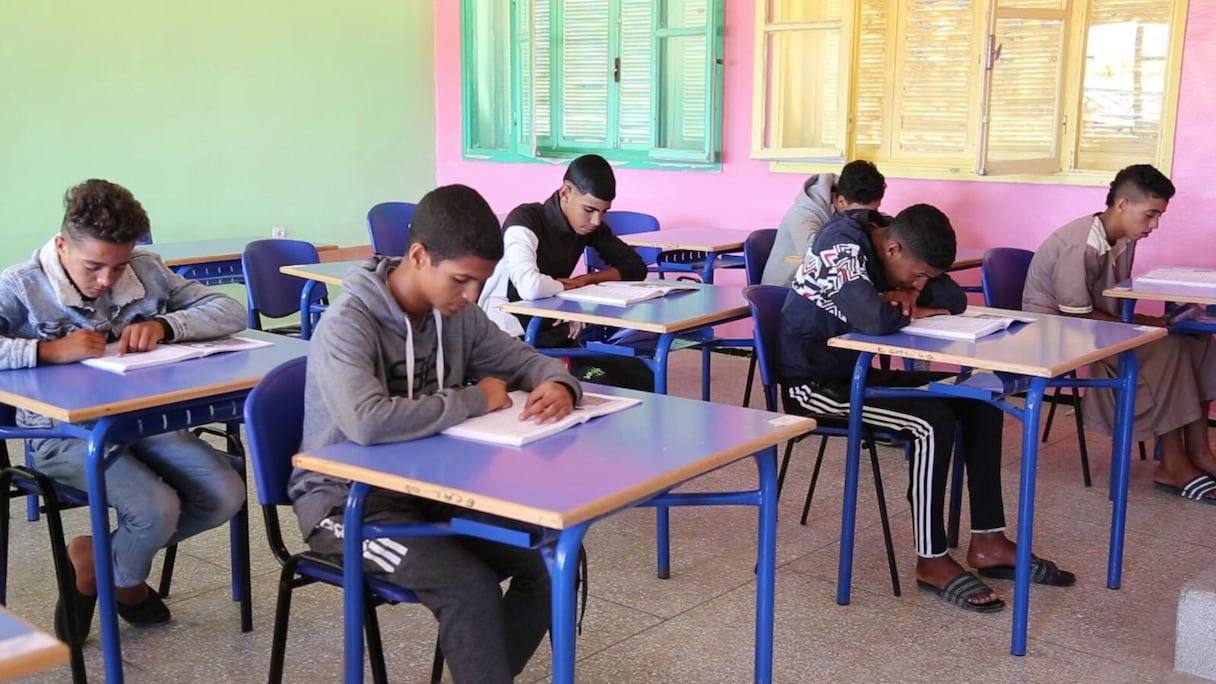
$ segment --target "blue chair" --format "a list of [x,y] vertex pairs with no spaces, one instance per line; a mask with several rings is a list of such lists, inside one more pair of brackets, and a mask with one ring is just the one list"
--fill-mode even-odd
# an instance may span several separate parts
[[319,283],[314,286],[306,307],[302,308],[301,301],[306,281],[280,272],[281,266],[319,263],[318,253],[314,245],[304,241],[285,239],[256,240],[246,245],[242,258],[248,304],[248,328],[262,330],[261,315],[279,319],[299,312],[301,321],[299,327],[287,326],[268,330],[275,333],[297,334],[304,339],[310,338],[312,326],[327,307],[327,291],[324,285]]
[[[761,285],[763,270],[774,245],[777,229],[758,229],[749,234],[744,244],[744,260],[747,285]],[[749,354],[749,365],[742,406],[749,407],[757,364],[757,357],[754,347]]]
[[[775,372],[775,354],[781,315],[781,308],[789,291],[787,287],[768,285],[750,285],[743,290],[753,317],[754,347],[768,411],[778,411],[779,384]],[[901,595],[888,514],[875,442],[875,438],[894,440],[906,444],[906,439],[898,433],[876,432],[864,426],[863,437],[868,445],[893,590],[896,596]],[[833,436],[848,437],[847,418],[838,416],[813,415],[818,427],[809,434],[822,436],[811,480],[804,503],[800,523],[806,524],[825,452],[828,438]],[[795,440],[787,443],[778,476],[778,495],[782,489]]]
[[373,206],[367,213],[367,221],[371,245],[374,253],[391,257],[403,257],[409,245],[409,228],[417,204],[402,202],[383,202]]
[[[626,211],[610,211],[605,214],[604,221],[616,236],[658,231],[660,227],[658,219],[652,215],[638,212]],[[658,248],[640,247],[634,247],[636,251],[651,272],[658,272],[658,259],[661,253]],[[592,246],[584,249],[584,257],[588,273],[605,269],[609,267]]]
[[[307,551],[291,554],[283,541],[278,509],[292,506],[287,487],[292,468],[291,458],[298,450],[302,438],[306,368],[306,359],[298,358],[284,363],[265,375],[245,401],[244,414],[256,492],[264,515],[266,534],[272,553],[282,566],[276,610],[268,681],[274,683],[282,680],[288,624],[294,589],[319,582],[340,588],[344,585],[342,563]],[[387,678],[376,608],[381,604],[418,603],[414,592],[369,575],[364,629],[374,682],[385,683]],[[442,676],[443,657],[437,643],[431,682],[439,682]]]

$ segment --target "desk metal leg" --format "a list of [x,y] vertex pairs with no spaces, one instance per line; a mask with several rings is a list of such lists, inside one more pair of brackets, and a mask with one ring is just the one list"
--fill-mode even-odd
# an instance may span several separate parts
[[848,439],[842,515],[841,549],[839,558],[837,599],[838,605],[846,605],[850,602],[852,565],[854,544],[856,504],[859,476],[860,447],[863,425],[862,421],[866,381],[873,354],[869,352],[861,352],[855,366],[851,386],[850,409],[848,425]]
[[553,654],[552,683],[557,684],[574,683],[574,667],[576,620],[576,600],[575,583],[578,565],[579,549],[591,522],[586,522],[562,530],[555,543],[544,545],[542,552],[550,572],[552,597],[551,633]]
[[119,628],[117,617],[108,502],[105,485],[106,455],[105,446],[115,421],[111,418],[103,418],[96,423],[88,440],[88,448],[85,465],[89,496],[89,507],[98,594],[98,610],[106,681],[110,684],[120,684],[123,680],[123,669]]
[[1020,479],[1017,544],[1015,563],[1015,579],[1011,647],[1011,654],[1020,656],[1026,654],[1033,528],[1039,421],[1043,396],[1047,382],[1045,378],[1036,377],[1031,379],[1026,395],[1023,422],[1023,449]]
[[714,264],[719,254],[712,252],[706,252],[706,256],[702,266],[702,272],[701,274],[702,282],[706,284],[712,284],[714,276]]
[[363,656],[364,646],[363,637],[364,613],[364,579],[362,561],[362,543],[364,531],[363,515],[365,500],[371,488],[365,483],[354,482],[351,486],[344,512],[343,567],[344,597],[344,679],[347,684],[360,684],[363,680]]
[[300,300],[301,332],[301,339],[309,340],[312,333],[312,323],[310,309],[310,304],[317,281],[306,279],[301,291]]
[[1138,364],[1134,350],[1126,350],[1119,355],[1119,374],[1121,382],[1116,405],[1116,430],[1112,447],[1112,472],[1111,495],[1113,499],[1107,587],[1111,589],[1120,589],[1124,537],[1129,481],[1130,457],[1134,416],[1134,403],[1138,372]]
[[759,473],[759,529],[758,540],[756,625],[755,640],[755,682],[766,684],[772,681],[774,617],[777,504],[778,500],[777,481],[777,447],[772,446],[754,455]]
[[[665,505],[656,505],[656,561],[657,567],[656,574],[659,579],[668,579],[670,575],[670,518],[669,507]],[[670,333],[663,333],[659,338],[656,345],[654,358],[655,394],[667,394],[667,364],[671,346],[676,336]]]
[[1132,323],[1134,316],[1134,312],[1136,301],[1134,298],[1123,299],[1121,303],[1121,317],[1123,322],[1128,323]]

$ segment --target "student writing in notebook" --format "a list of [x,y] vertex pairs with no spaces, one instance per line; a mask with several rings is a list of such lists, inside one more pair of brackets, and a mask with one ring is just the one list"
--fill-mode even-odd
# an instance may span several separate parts
[[[850,382],[858,352],[826,346],[829,338],[851,332],[879,335],[895,332],[914,318],[939,313],[960,313],[966,308],[965,292],[944,273],[955,259],[956,239],[948,218],[936,208],[921,203],[901,211],[888,226],[869,209],[837,213],[815,237],[784,304],[778,342],[778,376],[785,391],[784,406],[789,413],[847,418],[850,406]],[[949,556],[942,514],[956,431],[959,426],[970,497],[971,533],[966,561],[982,575],[1012,580],[1016,546],[1006,536],[1000,476],[1003,416],[1000,410],[984,402],[962,399],[885,397],[865,400],[862,421],[871,428],[902,433],[912,443],[908,497],[912,508],[918,586],[961,608],[978,612],[1002,610],[1005,602],[987,585]],[[869,385],[915,388],[950,375],[938,372],[870,370]],[[1076,578],[1045,559],[1034,558],[1031,581],[1056,586],[1072,585]]]
[[[204,339],[230,334],[245,328],[245,310],[236,300],[175,274],[154,254],[134,246],[150,232],[149,216],[127,188],[94,178],[66,191],[65,213],[60,231],[26,262],[9,268],[0,277],[0,370],[73,362],[102,355],[107,341],[119,341],[119,352],[147,351],[162,342]],[[134,626],[153,626],[170,620],[170,611],[146,581],[158,550],[228,521],[245,503],[245,485],[225,456],[185,430],[142,438],[128,445],[105,472],[108,501],[118,512],[118,526],[113,535],[113,562],[119,615]],[[61,600],[55,612],[55,632],[62,641],[84,640],[94,612],[97,592],[91,539],[86,536],[73,538],[66,547],[75,578],[78,635],[68,634],[65,603]],[[78,439],[32,439],[34,466],[55,480],[85,490],[86,443]],[[19,410],[17,424],[32,427],[51,427],[50,418]]]
[[[582,155],[569,164],[560,187],[542,203],[526,203],[515,208],[504,221],[505,256],[487,282],[479,304],[497,324],[512,335],[523,336],[529,318],[500,311],[501,303],[550,297],[562,291],[600,282],[644,280],[648,268],[636,251],[615,236],[604,218],[616,196],[616,181],[611,165],[600,155]],[[590,341],[605,341],[632,347],[644,353],[654,350],[655,334],[558,322],[546,322],[535,343],[541,348],[578,346]],[[583,366],[583,359],[576,357],[577,371],[587,379],[648,391],[653,390],[653,374],[638,358],[609,356],[594,358],[592,367]],[[608,267],[592,273],[572,276],[587,246],[594,248]]]
[[[1101,292],[1130,277],[1137,243],[1156,230],[1176,189],[1166,176],[1150,165],[1132,165],[1120,171],[1110,185],[1105,210],[1079,218],[1058,229],[1043,242],[1031,262],[1023,294],[1023,308],[1028,311],[1087,317],[1103,320],[1120,320],[1117,300],[1103,296]],[[1154,476],[1155,487],[1190,500],[1216,505],[1216,460],[1209,446],[1207,422],[1211,400],[1216,397],[1216,356],[1211,335],[1172,335],[1136,348],[1138,367],[1133,439],[1140,441],[1159,440],[1162,456]],[[1111,435],[1114,423],[1114,392],[1094,388],[1085,394],[1084,417],[1087,425]],[[1117,377],[1117,360],[1113,358],[1089,366],[1095,377]],[[1137,315],[1136,323],[1164,326],[1162,318]]]
[[[404,258],[374,257],[345,278],[343,292],[323,316],[309,345],[302,450],[308,451],[346,440],[367,444],[405,441],[430,436],[471,417],[510,406],[509,389],[530,390],[522,419],[545,421],[567,416],[582,393],[579,384],[559,361],[542,355],[496,327],[475,304],[482,284],[503,254],[503,242],[498,222],[485,200],[471,188],[457,185],[436,188],[421,199],[412,220],[409,245]],[[468,537],[403,537],[364,542],[364,569],[414,591],[439,621],[439,642],[456,682],[507,683],[521,672],[549,627],[550,579],[540,552]],[[296,468],[289,489],[305,541],[318,553],[341,556],[344,508],[349,482]],[[365,520],[379,523],[447,520],[468,510],[400,493],[374,489],[367,501]],[[511,579],[504,597],[498,583],[503,575]]]

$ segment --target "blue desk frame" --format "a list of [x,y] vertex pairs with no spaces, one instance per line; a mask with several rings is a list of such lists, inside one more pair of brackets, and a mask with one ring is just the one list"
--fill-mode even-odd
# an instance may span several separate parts
[[[1022,421],[1022,460],[1020,473],[1017,548],[1011,643],[1011,653],[1020,656],[1026,653],[1036,471],[1037,467],[1039,418],[1044,390],[1054,386],[1108,388],[1117,391],[1116,415],[1118,426],[1112,442],[1111,498],[1113,502],[1107,575],[1107,588],[1120,588],[1128,487],[1128,478],[1137,368],[1134,346],[1119,352],[1119,377],[1111,379],[1081,379],[1061,377],[1071,366],[1052,377],[1023,377],[1009,385],[1009,393],[1025,390],[1024,409],[1010,404],[1003,393],[992,392],[985,396],[964,385],[933,383],[926,388],[910,389],[866,388],[866,380],[875,352],[899,356],[927,356],[922,350],[949,342],[897,333],[881,337],[851,334],[842,338],[881,345],[881,352],[861,350],[852,375],[849,431],[842,515],[841,551],[839,560],[837,602],[846,606],[850,601],[852,565],[862,430],[862,404],[867,397],[932,396],[983,400]],[[984,345],[982,340],[977,343],[957,343],[973,349],[968,365],[983,367],[989,360],[975,347]],[[984,339],[1008,338],[1045,322],[1041,320],[1030,324],[1017,324],[1008,331]],[[1061,319],[1059,323],[1066,325],[1073,319]]]

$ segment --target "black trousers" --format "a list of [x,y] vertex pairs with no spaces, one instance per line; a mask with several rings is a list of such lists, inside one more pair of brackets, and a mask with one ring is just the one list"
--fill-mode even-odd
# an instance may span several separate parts
[[[917,556],[938,557],[948,553],[944,520],[945,495],[958,426],[967,476],[972,532],[1003,531],[1005,524],[1000,476],[1003,418],[1002,411],[988,404],[975,400],[917,397],[866,399],[863,410],[863,423],[872,429],[903,434],[911,443],[910,473],[908,495],[912,510],[914,536]],[[806,379],[792,379],[787,383],[783,382],[785,411],[794,414],[848,417],[850,404],[850,384],[848,380],[817,381]],[[938,372],[888,371],[875,369],[869,373],[867,385],[877,387],[917,387],[952,375]]]

